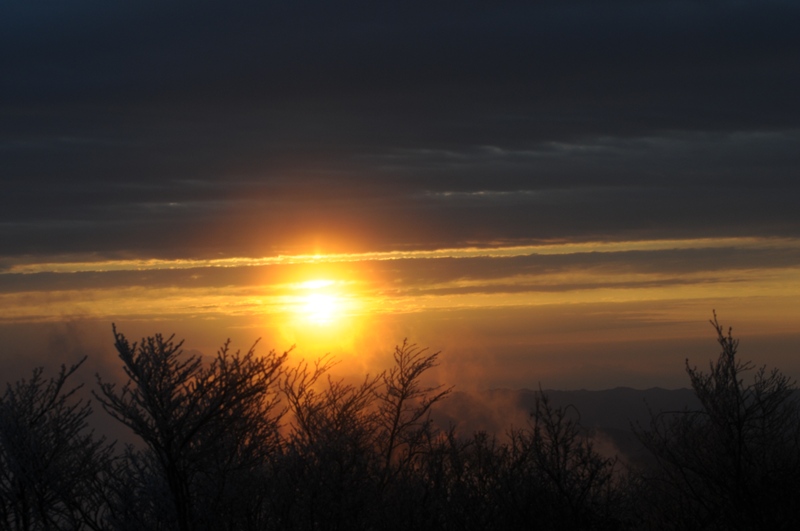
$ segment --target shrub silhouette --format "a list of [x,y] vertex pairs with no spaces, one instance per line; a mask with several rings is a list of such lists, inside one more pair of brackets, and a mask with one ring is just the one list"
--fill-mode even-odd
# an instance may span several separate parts
[[287,367],[287,354],[232,353],[227,342],[210,361],[181,351],[182,342],[156,335],[132,344],[114,328],[115,346],[129,381],[118,387],[99,378],[95,395],[106,412],[132,429],[142,443],[119,451],[87,430],[91,408],[65,384],[83,360],[48,380],[38,368],[31,378],[9,386],[0,399],[0,528],[18,530],[68,530],[151,531],[378,530],[636,529],[795,529],[800,517],[794,503],[800,493],[800,420],[794,383],[779,372],[738,360],[738,342],[719,325],[715,315],[712,321],[722,352],[706,373],[686,363],[687,374],[701,406],[696,410],[654,414],[648,427],[634,429],[653,457],[652,467],[624,469],[616,459],[598,454],[574,407],[556,407],[540,389],[527,425],[509,428],[506,439],[487,433],[466,434],[432,424],[430,413],[452,388],[425,385],[426,373],[438,363],[438,355],[404,342],[395,348],[390,369],[352,384],[330,377],[334,363],[327,358]]
[[657,472],[648,476],[645,483],[651,495],[651,508],[665,528],[716,529],[795,529],[800,517],[796,503],[800,490],[800,420],[793,382],[776,369],[755,368],[753,363],[740,360],[737,356],[739,342],[732,337],[730,328],[725,334],[715,315],[711,322],[722,350],[716,362],[710,363],[707,374],[686,362],[686,369],[693,389],[702,407],[698,409],[655,415],[648,430],[639,428],[637,432],[641,440],[657,461]]
[[111,468],[112,447],[89,431],[87,420],[93,410],[87,402],[75,399],[75,394],[81,386],[66,388],[67,381],[84,362],[84,358],[70,367],[62,366],[57,376],[45,380],[43,367],[35,369],[30,379],[22,379],[13,385],[9,384],[0,399],[0,528],[24,531],[46,529],[102,529],[105,512],[105,489]]
[[279,511],[283,528],[316,529],[354,529],[403,527],[412,515],[407,499],[420,489],[408,478],[415,478],[417,468],[425,453],[425,444],[434,433],[429,414],[433,405],[444,398],[451,390],[440,386],[424,387],[421,381],[425,372],[436,365],[439,353],[431,353],[405,342],[395,348],[393,367],[356,385],[328,378],[325,386],[320,386],[322,377],[326,376],[332,364],[323,359],[312,367],[305,362],[287,372],[284,389],[292,416],[292,430],[285,444],[278,477],[287,492],[295,493],[284,501],[293,508],[282,507]]
[[280,415],[276,411],[279,381],[287,354],[277,355],[274,351],[264,356],[256,356],[253,348],[243,354],[230,352],[227,342],[208,365],[199,356],[183,354],[182,343],[157,335],[132,344],[114,328],[115,346],[129,381],[119,389],[113,384],[105,383],[98,377],[100,391],[95,393],[102,406],[111,416],[131,428],[147,446],[148,455],[137,456],[129,450],[129,459],[134,459],[139,474],[154,474],[165,483],[171,504],[171,514],[153,514],[151,520],[173,523],[174,527],[182,531],[200,528],[223,528],[219,518],[226,506],[237,501],[230,486],[237,484],[232,477],[258,466],[280,444],[277,428]]
[[377,460],[373,448],[377,428],[374,411],[375,389],[380,377],[366,378],[359,386],[330,379],[329,372],[333,364],[323,358],[312,367],[304,362],[287,372],[283,387],[290,412],[291,430],[285,439],[281,454],[275,461],[275,484],[270,498],[278,527],[286,529],[358,529],[367,527],[367,522],[375,520],[374,510],[378,499]]
[[546,395],[540,391],[536,400],[529,428],[511,431],[511,472],[509,494],[515,497],[519,508],[535,506],[535,511],[526,518],[540,522],[542,529],[594,529],[609,528],[618,514],[614,492],[614,471],[616,459],[603,457],[594,450],[592,441],[580,425],[579,416],[574,407],[556,407],[552,405]]

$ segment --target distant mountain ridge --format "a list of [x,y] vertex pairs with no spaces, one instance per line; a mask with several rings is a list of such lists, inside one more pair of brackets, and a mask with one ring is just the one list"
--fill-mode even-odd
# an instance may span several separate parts
[[[659,388],[640,390],[627,387],[618,387],[613,389],[593,391],[587,390],[543,390],[555,407],[573,406],[579,415],[580,424],[589,429],[601,429],[630,430],[632,424],[649,425],[651,413],[699,408],[699,402],[691,389],[670,390]],[[449,420],[461,431],[472,432],[476,431],[503,432],[513,425],[518,427],[526,423],[529,413],[534,407],[538,391],[529,389],[493,389],[471,393],[455,391],[439,407],[435,420],[439,423]]]
[[[630,429],[631,423],[645,426],[649,425],[652,413],[700,408],[700,404],[692,389],[684,389],[669,390],[657,387],[644,390],[639,390],[627,387],[618,387],[613,389],[596,391],[581,390],[573,391],[545,390],[544,392],[556,406],[573,405],[580,414],[581,424],[587,428],[602,428]],[[521,405],[527,409],[534,407],[536,391],[524,389],[519,391]]]
[[[600,442],[605,445],[609,454],[621,453],[632,459],[638,459],[644,451],[633,432],[634,425],[649,428],[652,415],[664,412],[700,408],[699,402],[691,389],[670,390],[661,388],[639,390],[627,387],[618,387],[613,389],[593,391],[587,390],[543,390],[554,407],[573,407],[572,416]],[[457,433],[467,438],[479,430],[503,438],[511,428],[526,427],[539,391],[528,389],[493,389],[471,393],[456,391],[438,405],[433,415],[434,422],[441,427],[455,426]]]

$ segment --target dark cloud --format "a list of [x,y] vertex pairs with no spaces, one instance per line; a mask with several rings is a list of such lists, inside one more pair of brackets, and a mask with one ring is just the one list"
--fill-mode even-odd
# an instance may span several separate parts
[[433,247],[486,242],[711,235],[797,235],[800,225],[794,205],[800,134],[799,9],[795,2],[420,2],[386,3],[301,1],[285,5],[255,2],[220,5],[194,2],[116,4],[92,1],[5,4],[0,17],[3,82],[0,86],[0,139],[4,188],[0,201],[0,246],[7,255],[77,253],[155,256],[259,255],[347,237],[359,248]]

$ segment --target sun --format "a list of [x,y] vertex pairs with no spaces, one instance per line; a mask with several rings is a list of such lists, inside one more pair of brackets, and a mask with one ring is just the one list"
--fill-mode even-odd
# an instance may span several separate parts
[[338,306],[336,298],[332,295],[320,293],[312,293],[305,296],[303,312],[309,322],[319,325],[326,325],[331,323],[334,319],[336,315]]
[[321,352],[352,352],[371,321],[372,300],[365,295],[364,285],[369,281],[349,270],[342,271],[327,265],[323,267],[308,268],[304,275],[287,278],[285,282],[277,286],[274,313],[275,330],[287,344],[299,346],[296,355],[316,355]]
[[343,297],[337,290],[337,283],[331,280],[323,279],[316,279],[303,282],[298,284],[298,304],[296,308],[299,317],[307,323],[318,326],[331,326],[341,319],[346,310],[347,305]]

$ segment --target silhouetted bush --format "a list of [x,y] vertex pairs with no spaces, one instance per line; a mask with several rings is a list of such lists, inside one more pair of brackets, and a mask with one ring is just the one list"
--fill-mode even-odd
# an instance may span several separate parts
[[[276,410],[279,382],[287,354],[256,356],[253,348],[244,354],[230,352],[227,342],[208,365],[198,356],[183,354],[180,343],[158,335],[130,344],[124,336],[114,330],[116,348],[129,381],[119,389],[113,384],[100,382],[100,392],[94,394],[110,415],[132,429],[146,445],[145,456],[129,450],[128,459],[134,461],[134,487],[140,487],[142,482],[167,490],[170,505],[167,512],[141,516],[186,531],[197,529],[224,529],[239,513],[230,514],[230,507],[239,507],[249,493],[239,487],[281,444],[277,428],[280,415]],[[160,500],[152,504],[152,509],[160,511],[165,506]]]
[[710,364],[707,374],[685,363],[692,387],[701,404],[700,409],[654,415],[649,430],[639,429],[638,435],[657,461],[657,468],[645,478],[644,486],[653,527],[672,529],[796,529],[800,519],[800,509],[797,505],[800,489],[800,423],[794,383],[776,369],[769,371],[738,359],[737,352],[739,341],[732,338],[730,328],[726,334],[714,315],[712,323],[722,350],[716,362]]
[[305,362],[287,372],[283,387],[290,411],[291,430],[285,438],[280,455],[275,459],[277,488],[273,491],[272,506],[280,529],[361,529],[369,527],[368,522],[374,521],[379,492],[379,461],[373,447],[378,428],[373,405],[376,399],[375,389],[380,377],[367,378],[359,385],[351,385],[328,378],[324,386],[320,378],[327,376],[331,365],[323,360],[311,367]]
[[560,408],[552,406],[545,394],[539,392],[529,428],[512,431],[508,490],[520,515],[520,522],[535,520],[541,529],[610,529],[615,527],[619,516],[615,499],[614,470],[616,459],[603,457],[595,451],[591,440],[579,424],[577,412],[572,407]]
[[35,369],[31,378],[8,384],[6,391],[0,398],[0,528],[21,531],[52,529],[102,529],[106,511],[107,488],[112,462],[112,447],[102,438],[95,438],[88,428],[87,420],[93,410],[87,402],[75,399],[75,394],[81,386],[65,388],[67,381],[84,362],[85,358],[69,368],[63,366],[56,377],[45,380],[43,368]]
[[555,407],[540,390],[527,424],[502,434],[466,434],[433,425],[430,413],[451,388],[424,385],[425,376],[440,356],[405,342],[395,348],[391,368],[354,384],[332,378],[330,359],[287,367],[287,354],[230,353],[227,342],[211,361],[181,352],[181,344],[157,335],[132,344],[114,329],[116,349],[129,380],[121,388],[98,379],[97,399],[110,415],[131,428],[142,443],[119,450],[94,436],[86,424],[92,409],[64,384],[82,362],[45,381],[42,370],[10,386],[0,400],[0,528],[18,530],[199,531],[314,530],[468,530],[796,529],[799,515],[794,503],[800,493],[800,419],[792,382],[776,370],[759,369],[737,359],[737,343],[714,319],[713,324],[723,351],[707,373],[685,365],[701,408],[653,415],[650,427],[635,430],[652,457],[652,464],[624,468],[617,459],[599,454],[575,407]]

